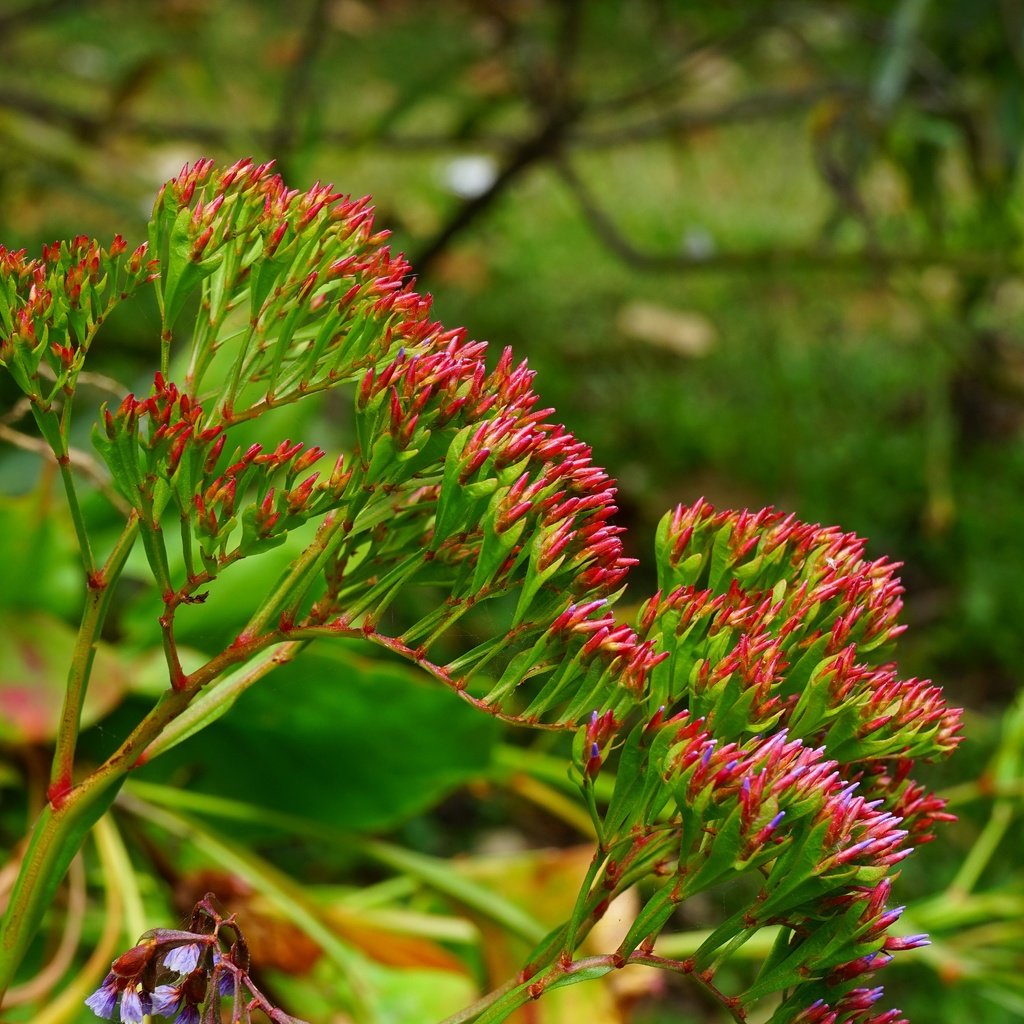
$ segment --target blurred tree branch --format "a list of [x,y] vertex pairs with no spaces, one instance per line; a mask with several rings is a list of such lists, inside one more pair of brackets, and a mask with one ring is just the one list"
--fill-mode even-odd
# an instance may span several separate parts
[[579,45],[583,16],[583,0],[553,0],[561,15],[551,60],[538,80],[542,85],[527,87],[534,105],[538,108],[539,123],[535,131],[520,141],[508,155],[501,169],[487,189],[463,202],[434,236],[413,256],[412,263],[418,275],[426,276],[437,259],[454,239],[496,202],[525,171],[542,160],[552,158],[562,146],[566,131],[582,109],[576,101],[573,93],[572,72]]
[[312,91],[313,73],[317,59],[328,37],[328,20],[329,0],[312,0],[297,47],[281,89],[277,121],[269,134],[268,145],[269,151],[277,155],[279,170],[286,179],[289,175],[289,161],[297,142],[297,135],[313,98]]
[[14,30],[33,23],[38,23],[66,9],[72,9],[77,6],[76,0],[34,0],[15,10],[0,13],[0,42],[7,38]]
[[601,206],[568,161],[560,158],[551,165],[570,191],[585,218],[604,245],[630,267],[649,272],[667,272],[709,270],[775,269],[813,271],[886,272],[899,267],[922,268],[932,266],[949,266],[965,272],[991,274],[1006,272],[1011,266],[1009,257],[1004,253],[974,252],[945,252],[941,250],[890,250],[871,248],[859,250],[835,250],[822,247],[782,248],[759,247],[740,251],[716,251],[694,255],[679,251],[656,252],[643,249],[630,240]]
[[[792,91],[763,92],[715,107],[682,109],[635,122],[588,128],[585,117],[595,108],[579,103],[576,114],[566,124],[560,138],[566,148],[604,149],[647,142],[665,137],[771,118],[806,109],[826,98],[840,96],[856,98],[859,90],[852,83],[834,82]],[[456,151],[472,149],[510,149],[523,146],[529,139],[509,132],[491,131],[440,133],[384,130],[369,137],[360,130],[325,130],[320,137],[324,143],[341,146],[371,143],[386,149]],[[27,115],[46,123],[73,130],[78,135],[89,136],[103,129],[106,117],[54,100],[8,88],[0,90],[0,106]],[[236,129],[197,121],[152,119],[126,114],[119,119],[118,128],[123,134],[153,141],[179,140],[212,145],[227,145],[237,133]],[[253,129],[249,133],[271,151],[280,126],[269,131]],[[292,139],[295,125],[290,125],[286,138]]]
[[836,97],[856,98],[861,90],[853,83],[836,80],[794,90],[763,91],[719,106],[700,109],[677,109],[644,120],[588,130],[581,126],[568,135],[567,142],[576,148],[614,148],[626,144],[647,142],[673,136],[762,119],[769,119],[808,109],[825,99]]
[[[408,84],[372,123],[317,131],[319,145],[343,148],[371,147],[398,152],[495,152],[499,169],[485,191],[461,200],[413,258],[419,274],[428,275],[437,258],[533,168],[548,165],[565,182],[586,220],[609,250],[633,267],[652,271],[763,268],[882,269],[940,264],[983,276],[1005,272],[1016,260],[1008,235],[984,249],[935,244],[927,248],[893,248],[865,191],[865,177],[880,160],[896,160],[920,209],[926,214],[933,239],[945,238],[943,206],[925,193],[941,188],[927,152],[939,125],[956,132],[978,196],[987,196],[990,224],[999,223],[992,211],[1008,200],[1016,173],[994,126],[978,116],[977,102],[957,88],[959,56],[948,49],[953,37],[936,39],[927,0],[904,0],[886,15],[849,4],[836,8],[833,28],[873,49],[862,73],[833,57],[835,48],[807,14],[767,0],[707,17],[672,13],[659,3],[637,4],[635,15],[652,35],[650,60],[631,66],[629,80],[605,84],[583,60],[602,25],[601,10],[580,0],[548,0],[528,18],[484,4],[476,13],[496,31],[483,42],[482,58],[515,69],[512,87],[497,100],[461,90],[459,66],[442,63],[455,103],[449,129],[418,131],[414,115],[438,84],[435,73]],[[821,233],[825,237],[855,223],[865,240],[860,250],[815,243],[789,250],[763,248],[694,254],[650,251],[632,241],[593,197],[575,169],[573,154],[655,144],[678,144],[691,135],[751,122],[812,114],[811,137],[818,172],[836,201]],[[240,124],[178,117],[165,119],[128,110],[117,79],[79,103],[63,100],[64,93],[9,86],[0,90],[0,107],[65,131],[90,147],[132,138],[147,142],[183,141],[210,149],[236,148]],[[329,0],[310,0],[279,88],[270,127],[242,129],[243,136],[287,168],[316,99],[313,84],[333,34]],[[727,90],[723,98],[709,100],[691,89],[702,62],[744,68],[760,59],[758,48],[771,33],[793,48],[805,73],[787,74],[777,81]],[[27,24],[67,5],[66,0],[50,0],[0,16],[0,28]],[[488,123],[492,111],[512,104],[529,113],[529,126],[519,132]],[[900,108],[929,121],[905,123],[896,142],[905,149],[892,156],[891,124]],[[1021,20],[1003,0],[992,0],[999,25],[1012,29]],[[1007,42],[1008,60],[1019,68],[1020,42]]]

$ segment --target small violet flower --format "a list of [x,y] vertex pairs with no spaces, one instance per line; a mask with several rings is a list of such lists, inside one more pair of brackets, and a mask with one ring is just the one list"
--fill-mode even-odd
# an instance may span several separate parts
[[128,988],[122,995],[120,1014],[122,1024],[142,1024],[143,1018],[149,1010],[149,1000],[147,996],[145,1000],[135,988]]
[[177,986],[161,985],[154,990],[152,997],[151,1013],[156,1015],[169,1016],[178,1011],[182,998],[181,988]]
[[164,958],[163,963],[165,967],[182,975],[190,974],[197,967],[202,951],[200,945],[193,943],[174,947]]
[[112,973],[108,973],[101,986],[89,998],[85,1000],[85,1004],[99,1017],[105,1019],[112,1019],[119,994],[116,976]]

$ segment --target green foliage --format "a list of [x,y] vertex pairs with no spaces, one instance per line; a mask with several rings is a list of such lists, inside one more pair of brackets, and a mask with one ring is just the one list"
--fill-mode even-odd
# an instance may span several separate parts
[[[259,803],[265,808],[354,832],[385,828],[429,806],[450,790],[487,772],[496,732],[494,721],[482,720],[471,708],[453,703],[451,696],[400,665],[370,660],[339,646],[317,646],[274,672],[220,721],[205,729],[200,737],[156,758],[139,778],[169,782],[191,774],[190,767],[198,758],[201,767],[189,786],[194,792]],[[376,727],[385,708],[396,708],[400,713],[388,716],[386,743]],[[296,777],[306,781],[297,789]]]
[[[447,320],[510,343],[540,373],[545,399],[621,478],[620,515],[638,555],[666,506],[702,493],[733,507],[779,503],[807,520],[840,521],[907,564],[909,620],[918,625],[899,655],[909,671],[935,675],[975,709],[954,766],[911,773],[950,798],[961,821],[906,866],[898,885],[906,929],[930,932],[935,945],[900,956],[885,974],[887,995],[913,1019],[1020,1019],[1020,773],[998,752],[1013,748],[1012,716],[999,728],[1021,664],[1020,427],[1020,32],[1013,6],[1001,2],[762,4],[723,9],[652,2],[435,5],[176,3],[149,10],[115,1],[100,5],[14,3],[0,15],[4,59],[0,95],[0,235],[12,249],[82,232],[143,238],[154,187],[192,153],[273,155],[294,181],[344,172],[346,187],[371,190]],[[85,629],[115,644],[134,695],[83,737],[74,759],[80,774],[103,762],[167,684],[160,596],[139,543],[129,553],[107,610],[82,589],[70,519],[58,507],[44,452],[14,379],[0,372],[0,429],[2,490],[22,495],[0,543],[6,609],[34,608],[4,659],[17,712],[35,714],[24,683],[46,708],[46,735],[68,735],[77,705],[88,718],[109,674],[101,649],[87,694],[63,712],[46,697],[82,685],[60,669],[84,605]],[[495,764],[450,803],[399,826],[402,843],[461,856],[511,823],[516,841],[543,846],[596,830],[563,776],[568,738],[544,730],[495,749]],[[79,382],[69,450],[87,538],[97,555],[115,547],[125,508],[88,441],[94,405],[149,393],[160,325],[156,289],[145,288],[109,312]],[[86,846],[89,893],[115,898],[137,882],[146,908],[105,907],[128,943],[150,923],[181,916],[168,895],[211,858],[208,826],[193,819],[167,834],[144,825],[130,787],[114,803],[135,864],[101,860]],[[315,516],[268,550],[230,564],[174,614],[174,641],[185,673],[198,669],[243,631],[254,605],[315,535]],[[239,666],[200,692],[149,747],[152,773],[180,763],[162,797],[186,801],[220,735],[262,697],[258,666]],[[689,977],[660,984],[634,968],[589,985],[552,988],[531,1011],[545,1021],[723,1017]],[[230,428],[238,452],[293,437],[352,453],[353,396],[340,387]],[[263,827],[257,849],[298,878],[367,879],[366,836],[309,837],[293,817],[274,842]],[[35,745],[15,744],[0,758],[2,844],[14,849],[41,805],[47,768]],[[66,1020],[76,999],[56,997],[86,883],[72,875],[42,933],[68,932],[58,965],[38,977],[51,996],[11,991],[3,1017]],[[728,901],[721,885],[674,912],[657,947],[683,959],[757,888],[745,875]],[[445,665],[515,622],[527,590],[474,604],[436,640],[434,660]],[[351,999],[337,942],[313,981],[287,971],[288,1005],[315,1021]],[[527,952],[505,949],[505,926],[495,924],[457,948],[481,992],[517,971]],[[716,974],[723,991],[746,991],[776,934],[768,925],[732,952]],[[691,688],[662,662],[658,682],[704,711],[736,705],[742,671]],[[198,294],[183,298],[196,268],[183,265],[175,289],[175,361],[166,378],[182,389]],[[810,671],[803,725],[829,714],[827,656],[809,651],[781,688],[792,692]],[[660,635],[680,659],[737,659],[732,630],[690,648],[721,608],[697,617],[690,637]],[[400,589],[383,615],[386,636],[429,613],[447,595],[430,585]],[[443,906],[393,862],[385,913]],[[83,921],[95,985],[115,951],[93,898]],[[579,883],[559,875],[560,886],[534,881],[526,900],[552,928],[572,912],[554,897]],[[453,171],[465,156],[502,177],[483,201],[455,192]],[[896,761],[866,779],[911,805],[928,794]],[[593,762],[598,811],[614,787],[620,741],[612,737]],[[643,557],[616,625],[653,586],[657,561]],[[206,812],[239,852],[253,834],[208,801]],[[383,703],[374,728],[383,748],[401,709]],[[173,580],[186,571],[174,523],[166,551]],[[469,685],[477,697],[504,663],[500,650]],[[381,1010],[404,970],[388,968],[373,1001]],[[507,894],[523,853],[489,876]],[[876,672],[890,654],[861,647],[857,664]],[[277,761],[295,791],[307,792],[299,767]],[[339,897],[307,884],[303,893],[332,910]],[[55,945],[42,940],[29,952],[26,973]],[[168,843],[186,866],[179,871],[159,854]],[[830,757],[839,755],[837,722],[829,717]],[[443,904],[466,925],[464,904]],[[328,789],[347,788],[324,768]],[[176,246],[191,239],[181,217]],[[614,949],[621,935],[585,950]],[[767,642],[778,622],[757,624]]]

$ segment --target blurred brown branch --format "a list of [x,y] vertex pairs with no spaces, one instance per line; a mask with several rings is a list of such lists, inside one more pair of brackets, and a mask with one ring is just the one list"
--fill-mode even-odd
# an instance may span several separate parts
[[[776,117],[808,108],[824,99],[838,96],[855,97],[858,91],[852,83],[834,82],[792,91],[763,92],[718,106],[701,109],[680,109],[640,121],[587,128],[586,120],[593,107],[582,104],[561,135],[564,147],[599,149],[652,141],[658,138]],[[369,143],[392,150],[426,150],[509,149],[523,145],[529,140],[511,132],[489,131],[443,133],[384,130],[369,137],[364,130],[325,130],[320,137],[324,143],[342,146]],[[72,106],[50,98],[8,88],[0,90],[0,106],[25,114],[44,122],[73,130],[77,135],[88,136],[105,128],[105,115]],[[214,123],[170,119],[160,120],[125,114],[118,119],[118,130],[128,136],[163,141],[174,139],[224,146],[237,135],[237,129]],[[275,141],[294,139],[294,124],[282,135],[280,125],[271,130],[250,129],[247,133],[274,152]]]
[[533,101],[539,110],[539,123],[535,131],[520,141],[510,152],[498,174],[483,192],[467,199],[452,213],[448,220],[414,257],[412,263],[418,274],[427,275],[437,258],[457,236],[498,200],[519,176],[536,163],[555,156],[563,144],[566,132],[581,110],[573,95],[572,70],[579,46],[583,8],[583,0],[556,0],[556,5],[561,8],[561,18],[551,59],[545,70],[543,88],[531,89]]
[[312,0],[306,20],[297,47],[281,89],[277,121],[269,134],[268,145],[269,151],[277,156],[280,172],[288,177],[287,161],[297,143],[297,136],[312,98],[313,74],[317,58],[328,37],[328,16],[329,0]]
[[58,13],[65,9],[71,9],[77,6],[76,0],[37,0],[27,3],[18,9],[0,14],[0,42],[14,30],[33,23],[37,23]]
[[693,254],[678,251],[658,252],[643,249],[629,239],[597,201],[567,160],[559,158],[552,165],[566,185],[597,236],[611,252],[630,266],[647,272],[669,272],[707,270],[791,270],[814,271],[883,272],[902,267],[919,268],[934,266],[951,266],[965,272],[991,274],[1006,272],[1012,267],[1008,256],[1002,253],[931,250],[890,250],[874,248],[859,250],[839,250],[815,247],[788,248],[760,247],[739,251],[715,251]]

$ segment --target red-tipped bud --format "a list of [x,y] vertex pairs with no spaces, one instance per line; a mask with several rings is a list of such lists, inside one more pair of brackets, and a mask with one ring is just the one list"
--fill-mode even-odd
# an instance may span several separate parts
[[498,516],[495,526],[496,532],[500,534],[505,532],[516,522],[529,512],[532,507],[532,503],[528,501],[523,501],[516,504]]
[[389,407],[390,415],[390,432],[394,435],[398,434],[402,425],[403,413],[396,388],[391,386]]
[[299,289],[296,297],[298,302],[306,299],[312,291],[316,284],[319,275],[317,271],[311,271],[303,281]]
[[204,230],[198,237],[193,244],[191,252],[191,260],[194,262],[199,262],[213,235],[214,229],[212,225]]
[[134,250],[129,260],[128,265],[129,271],[133,274],[138,274],[142,268],[146,256],[148,251],[148,243],[143,243]]
[[191,435],[183,432],[179,434],[172,445],[168,455],[168,472],[173,475],[177,469],[187,445],[191,439]]
[[466,464],[460,469],[459,476],[459,480],[460,484],[465,484],[481,467],[491,454],[491,449],[485,447],[475,452]]
[[309,468],[326,455],[324,450],[318,447],[312,447],[301,454],[294,460],[289,473],[296,475],[304,471]]
[[224,475],[229,477],[236,476],[256,460],[262,451],[262,446],[257,443],[253,443],[247,450],[238,461],[228,467]]
[[204,473],[209,474],[213,473],[219,459],[226,443],[227,438],[226,434],[221,433],[217,438],[207,455],[204,464]]
[[312,492],[315,483],[320,473],[313,473],[298,485],[288,492],[285,499],[288,507],[289,514],[294,515],[302,511]]

